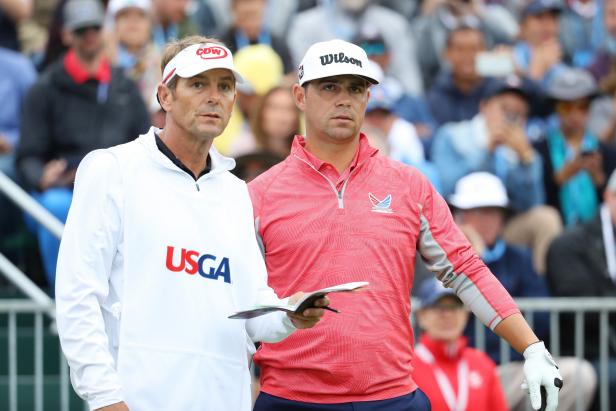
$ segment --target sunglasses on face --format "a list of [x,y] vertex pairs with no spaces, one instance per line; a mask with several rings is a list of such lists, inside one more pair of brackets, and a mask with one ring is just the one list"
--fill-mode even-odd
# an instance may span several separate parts
[[73,32],[77,37],[81,37],[85,35],[90,30],[98,32],[102,29],[101,28],[100,26],[87,26],[89,27],[84,27],[74,30]]

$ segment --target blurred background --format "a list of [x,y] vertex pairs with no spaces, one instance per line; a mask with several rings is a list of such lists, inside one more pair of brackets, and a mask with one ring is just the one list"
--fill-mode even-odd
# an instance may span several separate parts
[[[164,115],[154,95],[161,76],[160,59],[166,41],[198,33],[220,39],[235,53],[235,63],[248,82],[238,87],[238,100],[226,131],[214,141],[219,152],[237,159],[236,175],[248,182],[288,155],[294,135],[303,133],[303,120],[290,95],[299,61],[311,43],[340,37],[364,48],[380,77],[380,85],[372,87],[363,130],[381,154],[422,170],[452,207],[455,219],[480,256],[513,296],[561,366],[565,382],[559,410],[616,410],[616,177],[611,178],[616,165],[616,0],[44,0],[0,0],[0,211],[0,410],[83,410],[83,405],[70,388],[66,363],[61,356],[53,319],[53,290],[59,239],[70,206],[75,169],[87,152],[130,141],[153,125],[164,128]],[[506,410],[530,409],[521,389],[521,359],[472,318],[462,321],[460,339],[486,353],[497,369]],[[432,276],[418,259],[413,294]],[[433,329],[425,320],[414,321],[418,336]],[[455,309],[435,309],[440,315]]]

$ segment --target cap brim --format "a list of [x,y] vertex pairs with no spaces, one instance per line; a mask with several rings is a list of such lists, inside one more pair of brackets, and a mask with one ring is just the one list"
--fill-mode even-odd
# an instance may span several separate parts
[[324,78],[341,76],[348,75],[359,77],[367,81],[373,85],[378,85],[379,81],[372,77],[368,76],[364,74],[354,73],[324,73],[324,75],[309,77],[311,78],[306,78],[306,77],[299,81],[300,86],[309,82],[312,81]]
[[67,29],[72,32],[83,28],[92,27],[99,27],[99,28],[103,26],[103,20],[101,19],[91,19],[89,20],[85,20],[72,24],[67,24]]

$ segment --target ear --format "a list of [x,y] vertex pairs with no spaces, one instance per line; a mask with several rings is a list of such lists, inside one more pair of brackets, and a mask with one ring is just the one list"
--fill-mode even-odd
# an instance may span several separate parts
[[67,30],[62,30],[61,35],[62,42],[64,46],[70,47],[72,46],[74,41],[74,37],[73,33]]
[[174,98],[171,90],[164,84],[160,83],[157,89],[158,99],[161,106],[165,112],[169,112],[171,109],[171,104]]
[[299,110],[304,111],[305,109],[306,89],[298,84],[296,83],[295,83],[292,88],[292,93],[295,104]]

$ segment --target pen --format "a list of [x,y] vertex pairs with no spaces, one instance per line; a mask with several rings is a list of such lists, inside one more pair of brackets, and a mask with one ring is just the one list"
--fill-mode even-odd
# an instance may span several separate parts
[[323,309],[337,313],[339,313],[339,311],[335,309],[328,306],[324,306],[326,307],[321,307],[319,308],[323,308]]

